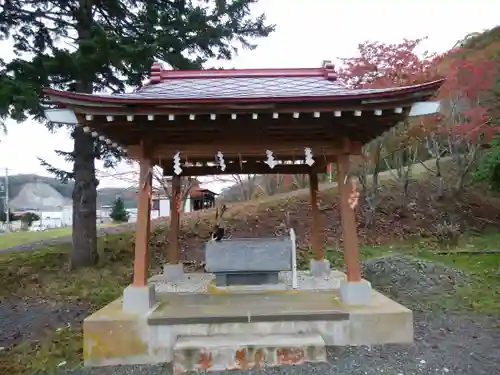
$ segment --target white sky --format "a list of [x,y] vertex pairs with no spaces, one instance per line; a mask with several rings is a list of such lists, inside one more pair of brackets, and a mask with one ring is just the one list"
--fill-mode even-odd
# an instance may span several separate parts
[[[243,51],[232,62],[212,64],[238,68],[273,68],[318,67],[323,60],[334,60],[339,57],[355,56],[358,43],[365,41],[397,42],[405,38],[429,37],[423,47],[432,52],[443,52],[453,47],[455,42],[469,33],[491,28],[499,24],[500,2],[492,0],[475,0],[473,4],[452,0],[421,0],[417,2],[390,0],[353,0],[345,1],[323,0],[310,0],[306,2],[297,0],[260,0],[254,11],[266,13],[268,21],[277,25],[277,31],[268,38],[259,42],[259,48],[253,51]],[[0,135],[0,168],[9,168],[11,174],[24,173],[35,173],[41,175],[48,175],[44,168],[40,166],[37,157],[42,157],[57,166],[71,170],[70,166],[54,154],[54,149],[72,150],[72,142],[67,132],[50,133],[43,125],[30,121],[20,124],[8,121],[8,136]],[[117,178],[100,178],[101,186],[130,186],[129,182]],[[13,57],[9,43],[0,43],[1,58],[8,59]],[[221,190],[219,184],[210,184],[212,189]],[[128,170],[129,166],[118,166],[119,171]],[[105,175],[114,175],[115,171],[106,171]]]

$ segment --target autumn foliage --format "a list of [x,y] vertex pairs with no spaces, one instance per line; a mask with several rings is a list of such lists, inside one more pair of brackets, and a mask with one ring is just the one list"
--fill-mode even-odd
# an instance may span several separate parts
[[455,49],[443,55],[431,54],[427,52],[418,52],[421,43],[425,38],[411,40],[405,38],[402,43],[388,44],[377,42],[364,42],[358,46],[359,57],[341,59],[342,65],[338,71],[338,80],[353,88],[387,88],[420,84],[445,77],[445,81],[437,97],[443,102],[444,115],[421,122],[419,128],[424,134],[440,132],[458,134],[472,141],[488,142],[496,133],[497,129],[488,125],[492,106],[490,94],[498,74],[498,68],[491,56],[492,51],[498,50],[498,46],[493,46],[481,54],[476,53],[472,56],[462,49]]
[[435,62],[437,56],[426,52],[421,55],[416,51],[420,44],[425,38],[412,40],[404,39],[402,43],[391,44],[387,44],[379,42],[365,42],[358,45],[358,50],[359,56],[350,58],[341,58],[342,65],[338,71],[338,80],[353,88],[384,88],[406,86],[416,84],[424,83],[435,79],[437,74]]
[[[449,190],[456,192],[461,191],[473,165],[480,155],[480,149],[497,135],[499,129],[491,120],[495,113],[497,104],[492,93],[499,72],[497,63],[491,54],[500,49],[498,45],[489,47],[480,52],[471,53],[465,48],[457,48],[441,55],[421,51],[421,44],[426,38],[404,39],[401,43],[389,44],[378,42],[365,42],[358,45],[358,56],[341,59],[341,65],[338,70],[338,80],[347,86],[355,89],[364,88],[386,88],[416,85],[444,78],[444,82],[435,99],[441,102],[441,111],[439,116],[410,119],[401,124],[393,131],[365,146],[363,150],[363,155],[354,162],[351,173],[357,176],[363,191],[365,219],[366,225],[371,225],[381,199],[378,184],[378,174],[384,169],[397,168],[395,176],[403,189],[402,196],[406,197],[413,163],[429,159],[436,159],[435,168],[431,171],[439,179],[437,197],[442,198],[446,190],[441,173],[440,158],[444,156],[452,157],[457,168],[456,178]],[[402,205],[406,206],[408,202],[403,198]]]
[[[466,52],[460,49],[456,49],[446,54],[446,81],[437,95],[443,104],[443,114],[440,118],[434,119],[434,125],[431,129],[450,135],[460,137],[466,141],[481,144],[488,143],[498,132],[498,127],[492,125],[490,121],[492,115],[496,112],[492,94],[499,71],[496,63],[486,54],[474,54],[473,58],[468,56]],[[433,124],[431,119],[428,123]]]

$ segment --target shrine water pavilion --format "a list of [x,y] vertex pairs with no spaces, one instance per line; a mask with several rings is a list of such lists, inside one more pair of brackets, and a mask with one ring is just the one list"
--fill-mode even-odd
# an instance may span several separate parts
[[[126,364],[171,363],[176,373],[192,370],[243,369],[326,360],[325,346],[374,344],[411,342],[413,338],[412,312],[372,289],[361,273],[354,208],[349,199],[353,189],[349,171],[350,156],[360,155],[361,147],[409,117],[436,114],[440,104],[430,101],[442,84],[440,80],[412,86],[381,89],[349,89],[338,83],[333,65],[326,61],[321,68],[180,71],[163,69],[159,63],[153,65],[148,84],[134,92],[121,94],[88,94],[47,89],[43,91],[51,107],[45,113],[50,122],[68,124],[119,149],[140,164],[140,170],[133,281],[123,292],[123,296],[84,320],[84,364],[91,366]],[[297,271],[295,230],[283,238],[207,240],[205,252],[208,273],[184,274],[179,259],[179,211],[171,210],[168,263],[162,275],[149,275],[149,251],[152,166],[161,165],[164,175],[172,177],[172,200],[176,201],[182,177],[229,174],[308,174],[310,179],[311,225],[311,243],[315,256],[308,271]],[[330,163],[336,163],[346,273],[331,269],[325,255],[318,200],[318,173],[324,173]]]

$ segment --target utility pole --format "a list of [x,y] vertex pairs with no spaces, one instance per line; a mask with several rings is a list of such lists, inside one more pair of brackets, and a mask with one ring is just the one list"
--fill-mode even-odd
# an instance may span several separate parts
[[4,203],[6,214],[6,231],[10,233],[10,220],[9,199],[9,172],[8,168],[5,168],[5,205]]

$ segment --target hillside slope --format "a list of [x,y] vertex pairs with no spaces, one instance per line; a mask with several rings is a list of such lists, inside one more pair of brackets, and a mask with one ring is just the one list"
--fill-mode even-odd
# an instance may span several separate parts
[[[32,174],[9,175],[9,197],[14,208],[23,208],[32,205],[37,201],[36,196],[48,198],[49,196],[56,203],[60,203],[71,204],[73,186],[73,182],[63,183],[54,178]],[[107,205],[111,205],[118,196],[123,197],[126,208],[136,208],[137,205],[133,189],[121,188],[100,188],[98,192],[97,202],[98,206]],[[30,184],[24,192],[22,190],[26,188],[26,184]],[[37,186],[44,190],[38,191]]]
[[[463,233],[483,232],[491,229],[497,230],[500,223],[500,199],[491,197],[480,187],[470,189],[459,198],[440,201],[433,200],[436,190],[435,182],[428,177],[419,181],[413,181],[410,185],[410,195],[406,204],[402,201],[399,187],[388,181],[381,188],[382,201],[376,216],[376,225],[371,228],[365,228],[362,212],[358,208],[357,217],[359,236],[361,245],[374,245],[394,242],[416,235],[427,237],[435,237],[440,224],[451,222]],[[298,191],[282,194],[264,199],[229,205],[225,221],[227,236],[240,237],[267,237],[286,233],[286,218],[289,217],[289,225],[295,229],[298,235],[299,248],[304,256],[309,253],[310,243],[309,237],[311,221],[309,194],[306,188]],[[209,237],[209,232],[214,221],[214,210],[200,213],[193,213],[184,216],[181,225],[181,260],[202,260],[204,244]],[[324,184],[321,189],[320,200],[321,219],[324,229],[323,233],[325,246],[333,250],[339,248],[342,242],[337,189],[334,185]],[[165,245],[165,224],[160,222],[156,226],[150,243],[156,254],[160,255]],[[130,246],[134,245],[131,238]]]
[[66,198],[49,184],[41,182],[35,182],[33,183],[26,183],[22,185],[18,194],[9,203],[10,208],[14,210],[23,210],[27,209],[44,211],[53,210],[56,208],[61,208],[64,206],[71,205],[71,199]]

